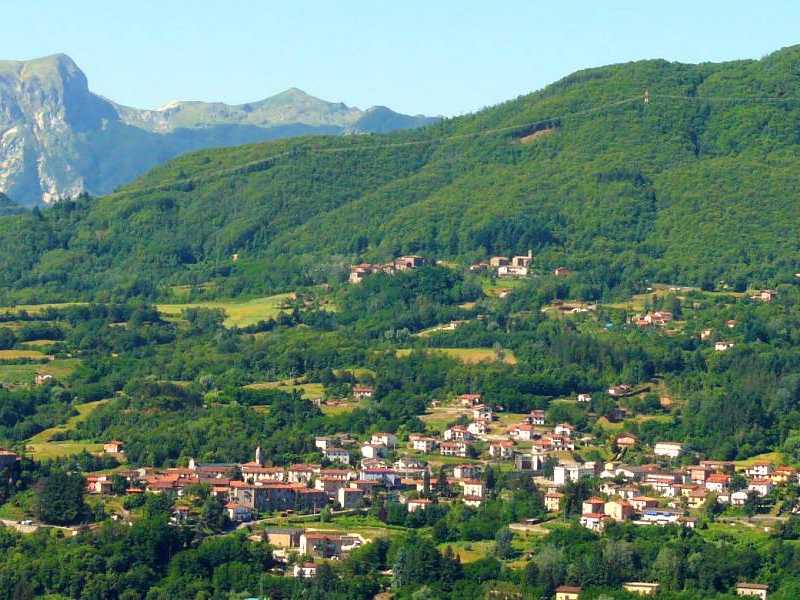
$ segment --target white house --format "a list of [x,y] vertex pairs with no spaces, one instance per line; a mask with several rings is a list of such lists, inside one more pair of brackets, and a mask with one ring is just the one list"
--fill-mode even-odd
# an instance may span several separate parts
[[657,456],[663,456],[671,458],[677,458],[683,454],[683,444],[679,442],[656,442],[654,449],[654,454]]

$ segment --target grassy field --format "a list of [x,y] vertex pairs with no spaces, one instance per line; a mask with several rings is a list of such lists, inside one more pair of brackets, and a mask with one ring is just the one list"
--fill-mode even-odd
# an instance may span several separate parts
[[26,441],[26,449],[35,459],[54,458],[80,453],[84,450],[91,452],[100,452],[103,448],[103,444],[71,440],[67,441],[50,441],[55,434],[74,429],[79,423],[85,420],[98,408],[108,402],[108,399],[82,404],[77,406],[78,415],[71,417],[65,424],[47,429],[37,434]]
[[454,542],[446,542],[439,545],[440,551],[444,552],[449,545],[458,557],[461,563],[470,563],[487,556],[491,556],[493,552],[495,543],[494,541],[458,541]]
[[745,460],[735,461],[736,469],[745,469],[754,464],[764,462],[777,466],[785,464],[785,457],[782,452],[776,451],[758,455],[757,455]]
[[0,361],[5,360],[15,360],[24,359],[43,360],[47,356],[40,351],[29,349],[11,349],[9,350],[0,350]]
[[245,387],[251,389],[277,389],[288,392],[298,390],[302,392],[304,398],[310,399],[322,397],[324,393],[324,385],[317,383],[295,383],[291,380],[278,380],[280,381],[260,382],[246,385]]
[[50,374],[57,379],[62,379],[70,375],[81,361],[78,359],[58,359],[44,364],[18,364],[0,365],[0,383],[10,385],[21,385],[33,383],[36,373]]
[[363,403],[359,402],[345,402],[334,405],[323,404],[321,407],[322,412],[326,415],[330,416],[334,416],[351,412],[363,406]]
[[37,340],[32,340],[24,342],[21,344],[23,347],[35,349],[52,345],[58,341],[55,340],[39,339]]
[[276,317],[292,295],[287,293],[247,300],[214,301],[182,304],[158,304],[156,308],[167,318],[180,318],[182,311],[187,308],[199,308],[222,309],[226,316],[225,325],[229,327],[243,327],[257,323],[262,320]]
[[[494,350],[489,348],[437,348],[426,350],[429,352],[438,352],[459,360],[466,364],[475,364],[485,362],[496,362],[498,358]],[[503,360],[506,364],[516,364],[517,360],[512,351],[505,349]],[[396,353],[397,357],[403,357],[411,354],[412,349],[398,349]]]
[[21,305],[4,307],[0,307],[0,313],[18,314],[24,311],[30,314],[38,314],[49,308],[65,308],[73,306],[78,306],[85,305],[88,303],[82,302],[72,302],[68,303],[51,303],[28,305]]

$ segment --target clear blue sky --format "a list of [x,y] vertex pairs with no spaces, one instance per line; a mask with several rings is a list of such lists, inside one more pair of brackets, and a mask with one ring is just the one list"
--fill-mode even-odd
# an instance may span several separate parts
[[487,106],[539,88],[577,69],[644,58],[661,58],[689,62],[757,58],[784,46],[800,43],[800,1],[695,0],[691,1],[540,0],[403,0],[389,1],[219,0],[16,0],[3,2],[0,35],[0,59],[25,59],[64,51],[86,72],[92,90],[124,104],[145,108],[160,106],[170,100],[217,100],[234,103],[257,100],[294,86],[320,97],[361,107],[382,103],[402,112],[453,115]]

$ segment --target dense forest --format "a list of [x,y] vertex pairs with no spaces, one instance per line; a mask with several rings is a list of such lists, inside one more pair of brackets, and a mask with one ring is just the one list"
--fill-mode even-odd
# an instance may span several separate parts
[[6,300],[37,301],[83,298],[99,300],[165,296],[168,284],[215,284],[205,291],[222,297],[339,280],[348,264],[361,259],[374,260],[411,252],[465,262],[495,254],[522,253],[532,248],[544,268],[565,265],[578,272],[590,294],[607,296],[639,288],[647,281],[666,281],[714,288],[722,281],[776,284],[793,278],[798,260],[797,160],[800,107],[800,47],[791,47],[756,61],[693,65],[648,60],[578,72],[537,92],[476,113],[419,130],[385,135],[303,139],[192,153],[159,168],[104,199],[77,198],[50,208],[0,220],[0,283]]

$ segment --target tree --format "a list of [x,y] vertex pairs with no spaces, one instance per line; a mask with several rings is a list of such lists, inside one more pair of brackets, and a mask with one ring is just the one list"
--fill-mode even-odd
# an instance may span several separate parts
[[87,514],[87,507],[84,500],[85,490],[85,479],[78,473],[68,473],[62,470],[54,470],[43,482],[38,503],[38,516],[43,522],[60,525],[67,525],[76,523],[82,520]]
[[511,558],[514,554],[514,550],[512,546],[513,534],[508,527],[504,527],[499,529],[495,537],[495,553],[497,557],[503,560]]
[[221,531],[226,527],[227,520],[221,500],[215,497],[208,497],[202,506],[200,516],[200,524],[204,527],[212,531]]
[[444,463],[440,467],[437,478],[435,489],[437,496],[447,498],[451,496],[451,492],[448,480],[447,475],[446,469]]

